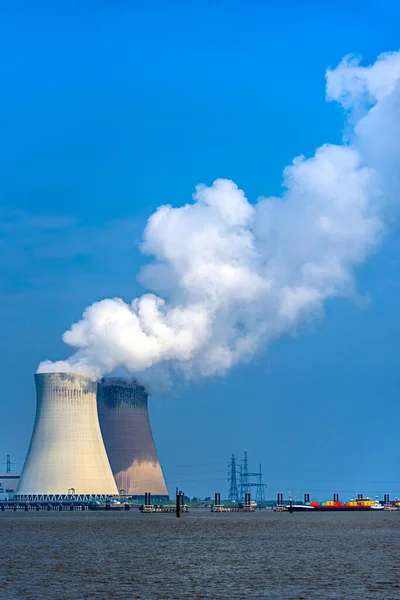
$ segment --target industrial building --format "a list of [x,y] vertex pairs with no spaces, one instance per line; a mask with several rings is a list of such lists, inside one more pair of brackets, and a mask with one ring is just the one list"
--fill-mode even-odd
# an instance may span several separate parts
[[13,498],[15,494],[18,484],[20,477],[20,473],[7,471],[5,472],[0,472],[0,500],[9,499]]
[[28,499],[78,497],[100,497],[119,494],[116,486],[104,446],[98,419],[96,395],[97,384],[84,374],[61,373],[41,373],[35,375],[37,401],[35,422],[29,448],[17,490],[17,499]]
[[111,377],[102,379],[99,383],[97,392],[99,420],[105,446],[118,489],[121,495],[129,495],[136,499],[143,499],[146,492],[150,492],[153,498],[162,501],[168,499],[168,494],[162,470],[159,462],[150,424],[148,410],[148,395],[144,387],[138,384],[135,379],[128,379]]

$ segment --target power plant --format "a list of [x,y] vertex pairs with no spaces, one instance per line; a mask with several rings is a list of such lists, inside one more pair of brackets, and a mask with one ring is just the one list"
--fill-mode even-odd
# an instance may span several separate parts
[[33,431],[26,459],[16,492],[16,499],[21,500],[41,501],[71,499],[93,499],[119,495],[130,496],[135,500],[141,500],[147,492],[160,501],[169,499],[150,426],[148,411],[148,395],[144,387],[138,384],[135,379],[105,378],[97,383],[84,374],[72,373],[41,373],[35,375],[37,404]]
[[60,373],[41,373],[35,375],[37,401],[35,422],[29,448],[17,490],[17,498],[33,499],[52,497],[80,496],[99,497],[119,494],[116,486],[104,446],[98,418],[96,396],[97,383],[82,374]]
[[142,499],[148,491],[158,501],[168,500],[168,494],[163,474],[158,458],[150,425],[148,410],[148,395],[144,387],[138,384],[135,379],[127,379],[116,377],[104,378],[99,382],[97,392],[99,420],[105,446],[118,489],[120,495],[128,495],[136,499]]

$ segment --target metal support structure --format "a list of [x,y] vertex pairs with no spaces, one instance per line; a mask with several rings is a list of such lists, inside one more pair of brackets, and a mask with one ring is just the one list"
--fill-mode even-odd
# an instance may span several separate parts
[[187,512],[187,508],[185,505],[185,496],[184,492],[180,491],[176,487],[176,516],[179,518],[183,512]]
[[244,451],[243,466],[241,473],[241,496],[244,497],[248,493],[250,493],[249,479],[248,462],[248,458],[247,451]]
[[240,498],[238,485],[237,481],[237,477],[238,473],[236,463],[236,459],[234,454],[232,454],[229,466],[229,471],[228,475],[229,485],[228,500],[234,502],[238,502]]
[[11,462],[10,455],[7,455],[6,470],[7,473],[10,473],[11,471]]
[[95,501],[99,500],[103,501],[107,500],[111,497],[104,494],[100,495],[88,494],[47,494],[37,495],[33,494],[29,495],[24,495],[18,494],[14,497],[15,501],[28,502],[30,501],[35,502],[48,502],[71,501]]
[[[248,459],[247,450],[244,453],[243,464],[239,468],[240,481],[239,488],[239,500],[244,502],[246,494],[250,493],[252,488],[256,488],[256,501],[260,503],[265,501],[265,492],[266,484],[263,483],[262,476],[262,467],[260,463],[258,472],[249,472],[248,467]],[[256,481],[251,481],[252,477]]]
[[266,485],[263,484],[262,475],[262,466],[260,462],[259,467],[258,483],[256,491],[256,501],[259,502],[264,502],[265,500],[265,489]]

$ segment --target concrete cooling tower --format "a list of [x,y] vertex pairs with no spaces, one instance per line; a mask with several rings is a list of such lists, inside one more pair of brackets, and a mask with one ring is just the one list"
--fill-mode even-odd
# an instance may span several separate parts
[[99,382],[97,395],[99,420],[106,449],[118,489],[122,494],[131,495],[139,499],[147,492],[160,501],[168,499],[168,494],[164,478],[157,454],[150,425],[148,411],[148,396],[146,390],[133,379],[113,378],[105,378]]
[[36,414],[33,432],[28,452],[17,490],[17,498],[34,499],[45,496],[65,497],[66,495],[98,497],[118,494],[102,438],[98,418],[96,396],[97,384],[84,375],[65,373],[42,373],[35,375],[37,401]]

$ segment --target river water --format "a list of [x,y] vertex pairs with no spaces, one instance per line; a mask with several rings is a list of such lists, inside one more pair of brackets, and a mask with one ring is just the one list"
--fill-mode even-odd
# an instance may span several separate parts
[[141,514],[133,510],[127,512],[39,512],[0,512],[0,598],[12,600],[72,600],[89,599],[143,600],[194,599],[330,600],[400,600],[400,512],[332,514],[275,513],[269,510],[248,513],[214,514],[207,511],[194,510],[178,519],[172,514]]

